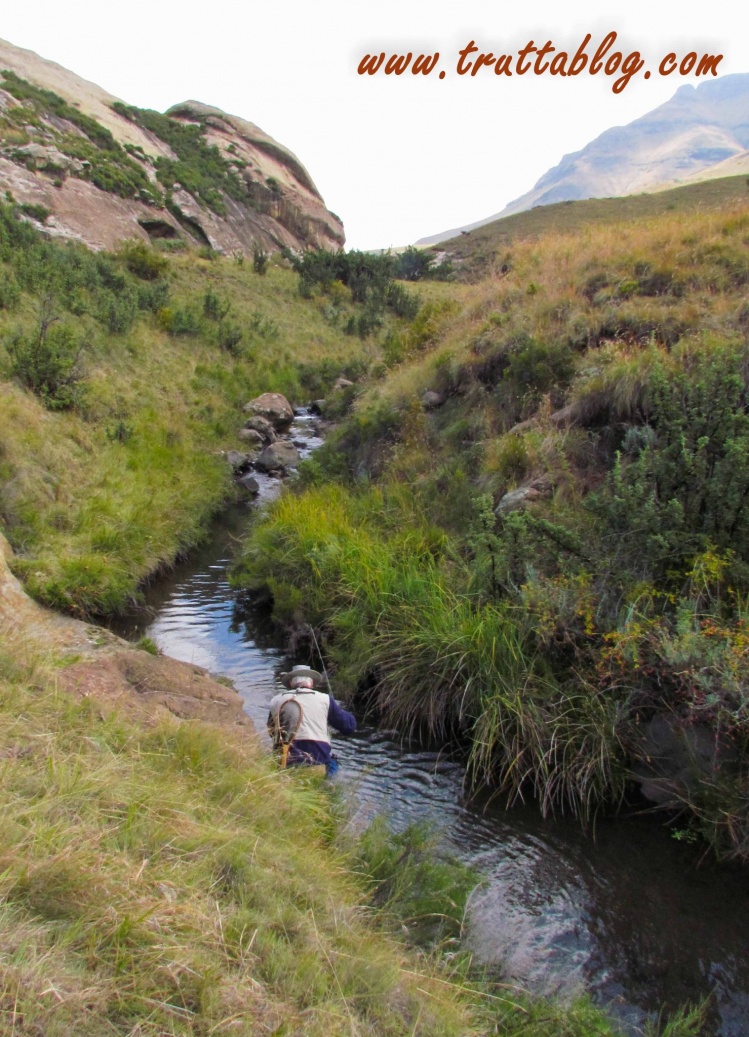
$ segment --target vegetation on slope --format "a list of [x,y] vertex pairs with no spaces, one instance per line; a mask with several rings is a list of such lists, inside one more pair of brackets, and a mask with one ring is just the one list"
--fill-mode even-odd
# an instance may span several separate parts
[[263,391],[279,391],[297,403],[327,391],[340,374],[356,375],[363,367],[367,340],[344,334],[343,327],[355,311],[349,290],[343,290],[334,314],[317,300],[302,299],[292,272],[271,263],[263,277],[241,262],[192,254],[165,256],[141,244],[127,243],[115,257],[45,240],[11,204],[0,208],[0,518],[17,554],[17,572],[39,600],[82,615],[121,610],[137,591],[138,583],[198,540],[210,516],[233,491],[229,467],[220,451],[238,447],[237,431],[243,423],[242,405]]
[[444,736],[455,731],[468,740],[475,777],[497,782],[513,796],[532,790],[547,809],[569,805],[582,814],[625,793],[628,762],[652,717],[663,716],[682,734],[710,732],[716,759],[674,789],[720,852],[744,858],[749,854],[749,661],[747,633],[749,482],[749,348],[746,293],[749,282],[749,214],[745,199],[707,213],[673,214],[516,242],[496,255],[485,280],[470,287],[431,286],[429,300],[408,329],[390,338],[391,372],[363,396],[339,434],[307,465],[303,495],[279,502],[250,540],[237,579],[246,588],[271,587],[279,620],[310,621],[323,631],[332,658],[352,687],[365,690],[388,718]]
[[692,214],[695,210],[714,211],[745,200],[747,192],[747,177],[742,175],[709,180],[661,191],[609,198],[595,198],[544,205],[494,221],[469,232],[463,232],[427,250],[427,255],[440,252],[450,258],[462,279],[481,280],[485,275],[488,267],[496,262],[499,269],[504,266],[500,252],[514,242],[542,238],[550,234],[575,234],[588,225],[604,226],[676,213]]
[[2,70],[0,86],[20,102],[19,106],[5,108],[0,116],[0,132],[9,145],[10,158],[21,164],[30,163],[34,169],[34,159],[23,147],[34,142],[48,145],[51,136],[60,153],[79,163],[70,167],[46,168],[49,173],[60,179],[69,174],[91,181],[99,189],[128,198],[136,197],[149,204],[163,206],[163,197],[146,174],[144,154],[137,160],[126,152],[109,130],[53,92],[34,85],[10,70]]

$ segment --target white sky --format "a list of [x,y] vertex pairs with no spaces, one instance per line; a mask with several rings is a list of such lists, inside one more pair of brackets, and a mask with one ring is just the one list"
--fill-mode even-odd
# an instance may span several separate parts
[[[196,99],[251,120],[299,156],[331,209],[343,219],[349,248],[391,247],[489,216],[526,190],[566,152],[578,150],[609,126],[625,124],[669,99],[678,87],[694,77],[659,77],[654,69],[668,51],[723,53],[720,74],[749,71],[749,35],[737,24],[743,5],[736,0],[681,0],[679,4],[653,0],[506,3],[501,0],[351,0],[215,0],[211,3],[168,0],[32,0],[11,5],[5,0],[0,37],[61,64],[130,103],[160,110],[186,99]],[[473,38],[482,50],[498,53],[516,50],[531,39],[575,51],[588,31],[593,34],[588,54],[611,29],[620,35],[614,49],[639,50],[654,73],[648,81],[637,75],[619,95],[612,92],[610,78],[584,73],[572,80],[546,76],[498,77],[485,68],[475,79],[454,72],[458,51]],[[356,67],[363,54],[383,51],[441,52],[439,67],[446,76],[358,76]]]

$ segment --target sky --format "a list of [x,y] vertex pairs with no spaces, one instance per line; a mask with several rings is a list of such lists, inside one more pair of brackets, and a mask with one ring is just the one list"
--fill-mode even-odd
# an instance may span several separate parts
[[[253,122],[300,157],[328,205],[344,221],[348,248],[374,249],[400,246],[438,232],[489,217],[528,189],[566,153],[576,151],[611,126],[624,125],[668,100],[682,84],[701,82],[692,75],[660,75],[657,68],[666,54],[722,54],[719,75],[749,71],[749,36],[736,25],[741,6],[736,0],[684,0],[676,5],[651,0],[505,3],[500,0],[268,0],[184,0],[127,0],[123,4],[89,0],[38,0],[3,5],[0,37],[53,60],[131,104],[161,111],[185,99],[200,100]],[[589,33],[586,68],[575,77],[534,73],[497,75],[490,64],[458,75],[459,53],[472,41],[479,54],[514,55],[532,40],[538,48],[551,41],[547,61],[563,50],[573,56]],[[358,67],[365,54],[440,54],[431,74],[359,75]],[[621,74],[588,73],[595,50],[610,31],[618,34],[606,57],[640,52],[644,65],[617,93],[611,88]]]

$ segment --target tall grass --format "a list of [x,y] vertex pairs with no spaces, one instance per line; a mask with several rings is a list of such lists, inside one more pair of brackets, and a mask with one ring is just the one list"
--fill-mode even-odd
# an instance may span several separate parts
[[76,704],[41,685],[33,687],[15,663],[15,678],[2,677],[1,803],[0,1015],[2,1032],[101,1034],[309,1033],[351,1035],[464,1034],[477,1032],[464,996],[424,960],[408,955],[369,923],[358,884],[349,877],[345,855],[330,846],[334,825],[324,793],[282,776],[252,747],[203,726],[172,723],[144,730],[117,716],[104,716],[92,701]]
[[252,536],[233,578],[238,586],[270,588],[278,621],[311,622],[325,631],[340,686],[366,686],[380,714],[404,731],[421,730],[441,740],[457,736],[468,739],[470,771],[475,781],[495,782],[511,796],[535,793],[545,811],[567,806],[585,817],[603,800],[620,795],[622,782],[616,704],[591,691],[561,686],[535,647],[532,631],[520,610],[480,601],[470,590],[470,571],[450,549],[448,541],[414,516],[402,494],[371,489],[353,494],[337,485],[278,500]]

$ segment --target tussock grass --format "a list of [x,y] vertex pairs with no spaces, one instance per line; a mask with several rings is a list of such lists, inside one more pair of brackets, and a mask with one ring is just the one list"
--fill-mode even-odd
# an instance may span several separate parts
[[311,622],[325,630],[340,683],[352,689],[365,684],[384,719],[405,731],[422,730],[443,741],[459,733],[468,738],[472,779],[496,783],[512,797],[534,792],[546,812],[565,805],[586,818],[599,803],[622,789],[616,705],[592,691],[562,687],[535,646],[532,629],[520,609],[484,602],[471,588],[471,571],[441,536],[419,521],[405,494],[371,489],[353,495],[336,486],[279,499],[254,533],[233,578],[239,586],[266,586],[272,591],[277,619]]

